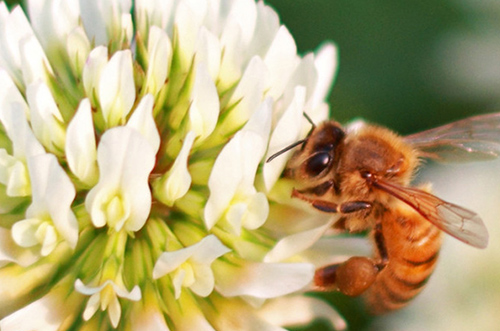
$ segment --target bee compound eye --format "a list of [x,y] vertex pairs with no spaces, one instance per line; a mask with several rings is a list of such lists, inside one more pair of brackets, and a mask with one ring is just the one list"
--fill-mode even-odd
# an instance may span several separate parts
[[306,166],[306,172],[311,176],[316,176],[318,175],[327,168],[331,161],[331,157],[329,153],[325,152],[315,153],[312,157],[311,156],[308,160]]

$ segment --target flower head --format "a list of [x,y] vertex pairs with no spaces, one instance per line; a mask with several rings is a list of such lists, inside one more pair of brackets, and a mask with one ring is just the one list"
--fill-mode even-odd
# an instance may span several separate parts
[[317,214],[289,197],[293,185],[281,176],[288,157],[264,164],[266,157],[305,135],[310,127],[302,115],[305,111],[316,123],[327,118],[328,107],[324,102],[335,72],[335,47],[326,43],[317,53],[298,56],[294,40],[270,7],[253,0],[216,1],[98,0],[30,0],[27,17],[19,6],[10,10],[0,1],[0,278],[0,329],[5,330],[59,330],[101,327],[127,330],[276,329],[285,324],[310,322],[314,317],[329,317],[339,329],[343,322],[328,305],[302,294],[312,280],[316,263],[324,263],[331,255],[311,254],[336,244],[332,240],[315,245],[334,219]]

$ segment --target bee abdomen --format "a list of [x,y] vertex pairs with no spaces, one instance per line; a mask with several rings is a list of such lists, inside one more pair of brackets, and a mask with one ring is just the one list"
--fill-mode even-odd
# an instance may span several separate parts
[[396,209],[392,215],[386,215],[382,229],[388,256],[388,262],[378,275],[374,283],[366,293],[366,300],[371,311],[375,314],[380,314],[403,307],[419,293],[425,286],[435,267],[441,245],[441,231],[422,217],[413,213],[406,215]]

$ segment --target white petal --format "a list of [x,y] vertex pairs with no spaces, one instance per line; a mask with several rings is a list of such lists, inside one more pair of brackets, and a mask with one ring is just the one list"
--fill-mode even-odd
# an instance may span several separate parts
[[115,229],[115,231],[120,231],[130,215],[131,210],[130,205],[127,198],[123,197],[120,192],[109,196],[109,200],[102,200],[105,201],[109,201],[105,204],[102,205],[105,210],[105,216],[107,219],[108,226]]
[[141,100],[139,104],[131,116],[127,123],[127,126],[133,128],[143,135],[149,142],[151,146],[155,153],[158,151],[161,141],[161,140],[153,115],[154,97],[150,94],[146,94]]
[[241,33],[242,43],[247,46],[254,34],[256,24],[257,14],[257,10],[255,1],[241,0],[231,1],[231,9],[228,16],[226,25],[225,29],[234,26],[236,24],[240,27]]
[[44,232],[44,236],[40,253],[41,253],[42,256],[48,256],[55,248],[58,242],[58,237],[54,227],[49,225],[46,228],[43,232]]
[[252,114],[258,107],[262,101],[264,89],[268,85],[267,81],[269,76],[269,72],[263,61],[258,57],[253,57],[235,89],[227,105],[237,104],[230,112],[224,122],[224,125],[228,125],[230,130],[238,127],[245,123],[250,118]]
[[[16,209],[22,204],[26,203],[26,199],[22,197],[13,197],[9,196],[7,190],[5,186],[0,184],[0,214],[10,214],[9,216],[12,218],[16,218],[15,213]],[[7,217],[3,219],[7,222]],[[27,174],[26,177],[28,177]]]
[[242,179],[243,175],[240,163],[243,151],[240,149],[242,136],[237,134],[232,138],[230,142],[226,144],[216,159],[209,178],[208,185],[210,191],[210,195],[204,210],[204,218],[207,229],[211,229],[215,225],[222,215],[234,196]]
[[[95,186],[89,193],[85,201],[87,210],[90,214],[93,225],[98,228],[105,226],[108,222],[110,227],[116,226],[119,223],[120,230],[123,226],[124,222],[127,219],[124,217],[129,217],[130,213],[130,208],[126,209],[122,214],[123,218],[117,219],[109,219],[109,215],[107,213],[107,207],[113,199],[118,198],[118,194],[122,193],[116,187],[112,186],[104,187],[99,187],[99,191],[95,190],[97,186]],[[120,198],[124,198],[121,196],[120,194]]]
[[0,106],[2,110],[8,107],[13,104],[18,104],[23,111],[28,118],[30,110],[23,96],[8,73],[4,69],[0,67]]
[[212,293],[214,286],[215,281],[212,269],[207,265],[197,265],[193,267],[195,274],[196,281],[189,287],[195,294],[202,297],[206,297]]
[[132,54],[129,49],[121,51],[117,51],[103,69],[99,83],[99,98],[103,114],[107,127],[112,127],[124,123],[125,118],[131,110],[135,100],[135,86],[133,72]]
[[243,178],[242,185],[248,187],[253,186],[258,166],[262,160],[266,151],[271,127],[272,101],[270,98],[266,98],[252,115],[239,134],[242,134],[241,148],[244,152],[242,155],[241,165],[243,169]]
[[[5,184],[5,196],[1,198],[4,205],[0,208],[1,213],[8,213],[11,209],[12,206],[7,201],[9,196],[13,197],[20,196],[24,196],[30,194],[30,187],[28,173],[25,165],[14,157],[9,155],[6,150],[2,148],[0,151],[0,183]],[[3,191],[0,195],[2,195]]]
[[180,152],[170,170],[160,179],[156,185],[154,185],[155,193],[159,200],[166,204],[168,206],[172,206],[174,202],[185,195],[188,191],[192,182],[190,174],[187,167],[188,159],[195,137],[195,132],[189,131],[185,138]]
[[112,326],[116,329],[120,320],[121,314],[121,307],[117,297],[115,296],[114,296],[107,309],[108,311],[108,315],[110,319]]
[[250,195],[242,202],[231,204],[226,214],[227,224],[222,225],[225,230],[239,237],[241,233],[241,227],[252,230],[258,228],[264,224],[267,219],[269,212],[269,204],[266,195],[260,192]]
[[[11,168],[17,162],[16,158],[13,157],[8,154],[6,150],[2,148],[1,150],[0,148],[0,183],[5,185],[8,182]],[[2,210],[2,207],[0,207],[0,210]]]
[[28,209],[26,214],[30,217],[37,217],[39,212],[40,214],[48,213],[59,235],[63,237],[70,247],[75,248],[78,240],[78,223],[74,214],[71,209],[71,205],[76,195],[75,188],[65,172],[58,163],[56,157],[51,154],[44,154],[32,157],[28,161],[28,166],[32,187],[33,202]]
[[204,63],[208,71],[212,81],[216,81],[218,76],[221,63],[221,59],[222,53],[221,46],[218,38],[204,26],[201,26],[199,34],[197,39],[196,50],[196,56],[195,60],[199,63]]
[[76,279],[74,285],[75,290],[78,292],[82,293],[82,294],[91,296],[95,294],[100,292],[108,283],[101,284],[100,286],[96,287],[89,286],[84,284],[80,279]]
[[234,235],[239,237],[241,234],[242,222],[244,217],[247,212],[247,205],[244,203],[232,203],[229,207],[227,211],[225,216],[228,224],[223,223],[222,226],[224,230]]
[[[18,41],[12,40],[12,34],[7,31],[9,29],[11,13],[5,2],[0,2],[0,43],[5,47],[2,47],[2,51],[0,53],[0,66],[2,70],[6,70],[12,75],[14,80],[18,82],[22,81],[20,74],[20,68],[19,51],[18,47],[12,47],[13,45],[18,46]],[[25,17],[26,25],[27,27],[31,27],[28,21]],[[17,52],[16,57],[12,56],[12,52]],[[18,11],[20,10],[22,13],[22,9],[18,7]]]
[[102,73],[104,68],[108,62],[108,51],[106,47],[102,46],[98,46],[91,51],[85,63],[82,76],[83,78],[83,84],[87,97],[91,100],[91,104],[96,107],[98,103],[98,98],[99,84]]
[[19,46],[20,48],[23,78],[26,85],[39,81],[49,82],[48,74],[52,75],[53,72],[48,60],[40,44],[34,35],[22,40]]
[[241,28],[234,20],[231,25],[226,25],[225,29],[223,29],[221,37],[220,36],[221,49],[223,49],[219,73],[219,81],[218,86],[220,91],[225,91],[233,86],[242,76],[242,71],[244,56],[241,34],[242,34]]
[[31,25],[20,6],[16,6],[9,14],[5,6],[2,6],[6,12],[1,16],[2,22],[0,25],[0,37],[2,46],[2,50],[0,53],[0,63],[3,62],[5,66],[4,68],[8,71],[19,86],[25,86],[23,81],[22,72],[22,62],[20,44],[21,42],[34,37]]
[[83,99],[80,104],[73,118],[67,127],[67,131],[65,147],[66,157],[69,166],[71,170],[81,181],[89,186],[93,186],[97,181],[98,177],[97,158],[97,150],[92,116],[92,112],[89,99]]
[[189,111],[189,116],[190,120],[189,129],[195,132],[198,137],[199,135],[199,141],[202,141],[212,133],[216,125],[219,114],[220,108],[219,98],[215,84],[208,71],[205,64],[201,62],[196,66],[196,75],[193,88],[190,99],[191,103]]
[[[32,301],[37,300],[30,295],[50,282],[62,261],[66,260],[71,256],[66,248],[55,251],[49,259],[45,259],[43,263],[36,263],[26,268],[12,264],[5,266],[0,269],[0,276],[2,280],[0,283],[0,296],[2,299],[1,311],[4,318],[8,314],[13,312],[13,307],[22,307],[26,305],[26,293],[30,297]],[[65,290],[64,298],[68,297],[69,284],[62,286]],[[50,287],[53,289],[57,288],[60,283]]]
[[184,331],[190,331],[194,330],[199,331],[215,331],[214,327],[208,322],[197,300],[191,295],[185,294],[187,295],[181,295],[177,303],[177,304],[169,306],[169,314],[172,320],[175,330]]
[[[286,331],[286,330],[261,318],[256,313],[254,309],[241,300],[231,300],[227,298],[216,296],[216,297],[209,298],[213,308],[206,315],[210,322],[217,330],[222,331],[245,330],[274,331]],[[219,313],[224,311],[224,314]]]
[[41,222],[40,220],[32,218],[33,219],[27,219],[16,222],[12,227],[12,238],[19,246],[24,247],[30,247],[39,244],[38,240],[35,235],[37,229]]
[[289,78],[295,69],[299,62],[297,54],[297,50],[294,39],[288,30],[283,26],[281,26],[265,56],[264,61],[270,72],[270,79],[269,83],[270,89],[266,94],[276,100],[280,97],[284,90]]
[[157,279],[162,277],[169,273],[173,272],[175,270],[183,263],[192,255],[193,251],[192,247],[188,247],[176,251],[168,252],[163,252],[158,259],[155,264],[153,271],[153,279]]
[[154,0],[136,0],[134,3],[137,30],[141,36],[146,36],[149,29],[156,26],[167,31],[171,31],[170,27],[171,21],[174,17],[172,8],[178,4],[174,1]]
[[299,253],[312,246],[337,219],[332,217],[330,221],[318,227],[308,230],[290,235],[280,239],[269,253],[264,257],[264,262],[275,262],[282,261]]
[[169,331],[169,329],[160,307],[155,299],[148,300],[148,295],[144,294],[145,299],[142,305],[135,305],[131,312],[129,322],[125,329],[129,331],[147,330],[164,331]]
[[30,21],[39,38],[45,49],[52,47],[60,41],[65,40],[70,32],[74,29],[78,27],[79,13],[80,15],[78,0],[70,0],[62,1],[50,0],[46,1],[34,0],[29,0],[27,8],[29,12]]
[[193,245],[175,251],[162,253],[155,264],[153,271],[153,278],[157,279],[173,271],[186,261],[191,258],[193,263],[202,264],[211,264],[216,258],[225,254],[230,251],[228,248],[223,245],[218,238],[213,235],[209,235],[197,243]]
[[296,88],[298,86],[304,86],[306,89],[306,102],[303,111],[309,114],[317,107],[318,107],[321,100],[316,100],[317,96],[315,90],[318,85],[320,73],[317,70],[314,55],[315,54],[309,53],[301,59],[293,74],[289,80],[283,95],[284,104],[288,104],[293,100]]
[[75,284],[74,282],[74,287],[76,291],[86,295],[92,296],[100,292],[107,286],[111,286],[117,296],[133,301],[138,301],[141,297],[141,293],[140,288],[136,285],[130,292],[122,286],[118,285],[111,280],[107,280],[103,283],[98,286],[85,285],[80,279],[76,279]]
[[126,290],[125,288],[114,283],[115,282],[107,281],[111,283],[115,292],[119,297],[133,301],[139,301],[141,298],[141,291],[139,287],[140,286],[135,285],[130,291]]
[[266,51],[268,50],[277,33],[280,28],[280,21],[277,13],[271,7],[267,5],[262,2],[257,2],[257,20],[254,35],[251,43],[248,48],[248,54],[257,54],[264,57]]
[[[327,265],[341,262],[352,256],[371,256],[373,252],[373,245],[369,238],[361,237],[341,237],[324,235],[309,248],[301,253],[300,256],[306,261],[320,267]],[[332,252],[336,252],[332,256]]]
[[11,231],[4,228],[0,228],[0,266],[7,264],[5,263],[13,262],[18,264],[24,267],[26,267],[37,261],[40,256],[36,254],[31,250],[22,248],[13,240]]
[[[128,11],[129,12],[122,13],[120,18],[121,26],[117,26],[116,28],[116,32],[114,31],[110,34],[113,35],[119,35],[121,40],[125,43],[130,43],[132,40],[133,35],[134,31],[134,25],[133,21],[132,16],[130,13],[130,7]],[[128,1],[131,3],[131,1],[127,0],[121,0],[122,4]]]
[[[268,152],[266,156],[266,160],[270,156],[293,143],[297,141],[301,132],[303,107],[305,103],[306,92],[304,87],[299,86],[295,90],[294,98],[292,102],[278,121],[274,130],[271,135]],[[288,160],[287,154],[291,156],[291,151],[284,154],[286,155],[281,155],[270,162],[266,162],[263,167],[263,175],[265,188],[270,191],[283,171]]]
[[261,298],[272,298],[281,296],[301,290],[311,282],[314,276],[315,268],[312,264],[300,263],[261,263],[245,261],[240,266],[219,263],[214,269],[216,281],[216,289],[224,296],[229,297],[245,295]]
[[196,41],[202,21],[206,14],[207,6],[206,1],[188,2],[190,1],[181,1],[176,9],[175,18],[175,24],[179,38],[177,47],[179,52],[180,67],[184,70],[188,68],[194,54],[194,49]]
[[171,42],[165,31],[153,25],[149,31],[148,50],[148,65],[145,84],[145,91],[155,96],[163,86],[166,81],[170,67],[173,52]]
[[[148,182],[149,175],[155,164],[155,154],[149,142],[139,133],[129,127],[118,127],[105,131],[98,146],[97,156],[100,176],[98,184],[88,193],[85,203],[94,223],[98,221],[104,205],[111,201],[105,199],[114,198],[110,195],[121,193],[123,200],[124,208],[130,212],[124,226],[127,231],[137,231],[143,226],[149,214],[151,206],[151,193]],[[114,220],[105,220],[109,222]]]
[[260,316],[274,325],[289,326],[302,326],[307,325],[318,318],[325,319],[330,322],[335,330],[344,330],[347,326],[345,320],[331,307],[325,302],[319,299],[313,297],[299,296],[293,296],[274,299],[266,303],[258,312]]
[[68,54],[68,58],[72,67],[73,71],[77,77],[81,77],[83,69],[85,66],[86,61],[91,51],[91,43],[87,37],[84,30],[82,26],[78,26],[78,27],[71,31],[67,38],[66,48]]
[[[289,105],[295,97],[296,91],[298,86],[302,86],[306,89],[306,106],[310,107],[310,104],[307,103],[310,99],[313,93],[317,83],[318,79],[318,74],[314,65],[314,54],[308,53],[301,59],[295,70],[288,81],[285,91],[283,93],[283,100],[284,104]],[[310,108],[306,108],[302,110],[309,114]]]
[[85,321],[88,321],[95,313],[98,310],[100,302],[100,294],[95,294],[91,296],[87,302],[85,309],[82,316]]
[[172,279],[172,283],[174,290],[174,295],[176,299],[179,299],[181,294],[182,286],[185,278],[186,272],[184,269],[179,269],[174,272],[173,273]]
[[63,119],[55,101],[48,87],[45,83],[39,82],[27,86],[27,98],[31,111],[31,125],[35,135],[50,152],[61,154],[64,148],[65,140],[65,129],[63,125]]
[[29,178],[29,176],[26,165],[20,161],[18,161],[8,170],[10,171],[8,179],[6,183],[6,192],[8,196],[13,197],[20,197],[29,195],[31,192],[31,188]]
[[205,224],[209,230],[220,218],[239,189],[243,191],[255,190],[253,187],[257,168],[265,152],[268,138],[271,118],[271,99],[266,99],[252,116],[243,129],[238,132],[224,147],[218,156],[215,162],[207,184],[210,190],[210,195],[204,210]]
[[315,108],[320,103],[325,100],[329,93],[338,68],[338,52],[336,46],[330,43],[326,43],[317,52],[314,63],[318,74],[318,80],[311,98],[311,108]]
[[247,214],[246,214],[242,225],[247,229],[253,230],[258,228],[264,224],[267,219],[269,212],[269,204],[266,196],[263,192],[259,192],[252,196],[248,204]]
[[230,249],[223,245],[221,241],[214,235],[208,235],[199,242],[192,246],[196,247],[196,250],[191,258],[194,263],[203,264],[210,264],[217,258],[231,251]]
[[122,14],[131,12],[131,1],[127,0],[119,0],[105,1],[105,2],[98,0],[80,0],[81,19],[90,40],[94,40],[96,45],[106,45],[109,40],[109,36],[121,36],[122,30]]
[[48,294],[11,314],[0,321],[0,329],[3,331],[30,331],[34,330],[41,331],[54,331],[59,330],[62,324],[71,313],[77,308],[73,302],[64,299],[66,294],[63,289],[50,291]]
[[7,107],[0,109],[0,119],[9,137],[13,144],[13,156],[24,161],[27,157],[44,153],[45,151],[34,135],[27,121],[22,105],[18,103],[14,103]]

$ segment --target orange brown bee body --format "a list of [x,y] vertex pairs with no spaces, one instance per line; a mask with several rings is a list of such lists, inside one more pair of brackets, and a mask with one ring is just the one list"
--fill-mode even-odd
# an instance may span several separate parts
[[431,194],[427,186],[412,187],[411,182],[423,156],[438,159],[441,155],[449,159],[459,155],[458,159],[496,157],[500,154],[500,114],[491,114],[471,118],[407,137],[402,137],[385,128],[369,125],[346,130],[335,121],[327,121],[312,129],[307,138],[286,148],[272,156],[268,161],[297,145],[303,145],[289,160],[285,175],[295,180],[296,186],[291,196],[307,201],[315,208],[323,212],[341,214],[334,228],[355,232],[370,229],[374,244],[374,255],[370,257],[353,257],[343,263],[324,266],[316,271],[314,282],[318,290],[338,290],[347,295],[354,296],[363,294],[372,312],[378,314],[401,308],[421,291],[434,270],[441,246],[441,230],[475,247],[484,248],[488,241],[487,231],[478,215],[466,209],[440,199]]
[[383,216],[382,236],[384,237],[387,254],[387,263],[378,275],[376,280],[366,293],[365,298],[372,312],[378,314],[403,307],[424,288],[435,267],[441,246],[441,231],[421,216],[412,211],[404,210],[400,208],[395,208],[386,212]]

